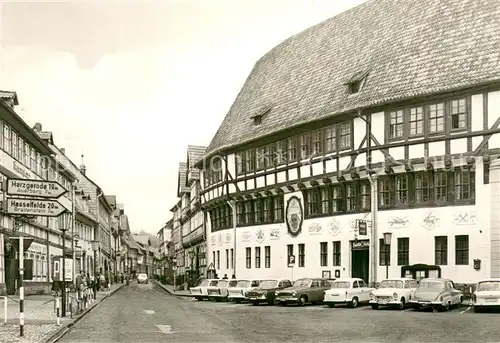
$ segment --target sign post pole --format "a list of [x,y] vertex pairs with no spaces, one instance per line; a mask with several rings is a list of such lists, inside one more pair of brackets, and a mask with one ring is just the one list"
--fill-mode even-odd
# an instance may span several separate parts
[[24,278],[24,241],[23,230],[19,226],[23,224],[18,222],[18,228],[20,228],[19,233],[19,283],[20,287],[19,289],[20,303],[19,301],[20,309],[19,317],[20,331],[20,337],[24,337]]
[[295,255],[289,255],[288,258],[288,267],[292,268],[291,269],[291,280],[293,283],[294,279],[294,271],[295,259]]

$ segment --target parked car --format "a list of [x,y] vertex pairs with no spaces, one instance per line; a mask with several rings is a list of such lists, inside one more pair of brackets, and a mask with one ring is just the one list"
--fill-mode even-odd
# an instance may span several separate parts
[[238,281],[239,280],[233,279],[230,280],[224,279],[218,282],[216,286],[212,286],[208,288],[208,297],[218,302],[221,301],[227,301],[228,299],[228,289],[231,287],[235,287]]
[[370,293],[370,303],[372,308],[376,310],[381,306],[396,307],[400,309],[404,309],[411,297],[418,287],[418,283],[415,279],[401,278],[391,279],[384,280],[380,283],[379,287]]
[[346,304],[350,307],[354,308],[358,306],[359,303],[368,303],[370,299],[370,294],[375,288],[369,288],[363,280],[359,278],[344,278],[342,279],[338,279],[333,282],[330,289],[325,291],[324,298],[324,303],[332,308],[339,304]]
[[500,308],[500,279],[487,279],[477,283],[475,292],[473,294],[472,298],[473,302],[473,306],[474,312],[479,312],[484,309],[489,308]]
[[282,289],[293,286],[289,280],[273,279],[268,280],[261,280],[259,287],[246,292],[246,297],[253,305],[257,305],[264,302],[272,306],[275,302],[275,292]]
[[228,290],[228,300],[231,301],[235,301],[236,303],[240,303],[245,300],[246,300],[246,295],[245,297],[246,292],[247,292],[256,288],[259,287],[260,281],[260,280],[251,279],[249,280],[239,280],[236,285],[235,287],[230,287]]
[[421,280],[416,290],[409,301],[409,305],[417,309],[424,309],[431,308],[436,311],[439,310],[448,310],[453,306],[460,306],[462,302],[463,298],[462,292],[456,289],[452,280],[441,278],[426,278]]
[[139,273],[141,274],[138,274],[137,278],[138,284],[144,283],[147,284],[149,280],[148,281],[148,277],[147,274],[143,273]]
[[208,288],[216,286],[217,284],[220,280],[216,279],[205,279],[201,281],[201,282],[198,286],[190,288],[190,292],[193,297],[197,300],[199,300],[208,299]]
[[326,279],[318,278],[304,278],[296,280],[292,286],[284,289],[276,291],[275,296],[276,302],[284,306],[291,303],[295,303],[302,306],[309,302],[313,304],[319,303],[323,301],[325,290],[329,289],[330,285]]

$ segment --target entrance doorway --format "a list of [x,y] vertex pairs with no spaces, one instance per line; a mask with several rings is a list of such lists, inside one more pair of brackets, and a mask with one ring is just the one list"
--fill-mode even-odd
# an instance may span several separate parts
[[361,240],[357,241],[351,241],[351,276],[354,278],[362,278],[367,284],[369,281],[369,240]]

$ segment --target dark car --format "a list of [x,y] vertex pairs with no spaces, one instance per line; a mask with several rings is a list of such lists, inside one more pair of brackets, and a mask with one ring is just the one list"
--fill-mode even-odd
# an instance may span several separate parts
[[246,293],[246,297],[253,305],[257,305],[260,303],[267,303],[272,306],[275,302],[275,291],[283,289],[292,286],[292,283],[288,280],[274,279],[262,280],[258,288],[251,290]]
[[323,302],[325,291],[331,288],[330,283],[326,279],[320,278],[305,278],[296,280],[292,287],[289,287],[285,289],[276,291],[276,301],[284,306],[290,303],[295,303],[301,306],[305,305],[306,303],[310,303],[314,304]]

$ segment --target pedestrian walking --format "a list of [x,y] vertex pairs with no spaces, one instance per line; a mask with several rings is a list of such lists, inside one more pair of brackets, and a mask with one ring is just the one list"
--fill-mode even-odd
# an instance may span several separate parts
[[99,278],[99,282],[100,286],[99,291],[103,291],[106,286],[106,279],[104,275],[102,273]]
[[124,282],[124,277],[123,273],[120,273],[121,281],[122,285]]

